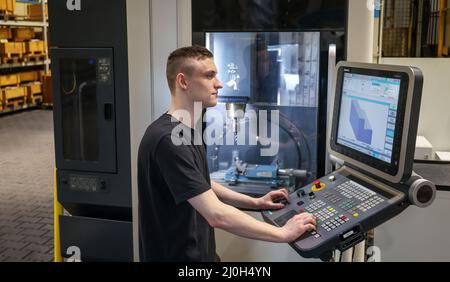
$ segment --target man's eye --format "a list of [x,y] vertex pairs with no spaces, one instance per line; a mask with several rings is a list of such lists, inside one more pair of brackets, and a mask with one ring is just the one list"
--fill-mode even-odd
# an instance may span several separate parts
[[213,79],[215,76],[215,74],[208,74],[207,77],[209,79]]

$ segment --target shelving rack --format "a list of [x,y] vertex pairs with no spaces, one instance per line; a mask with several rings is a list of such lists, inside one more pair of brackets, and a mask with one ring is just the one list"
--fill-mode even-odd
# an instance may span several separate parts
[[[23,27],[42,28],[42,38],[38,38],[44,42],[44,60],[29,61],[25,60],[21,61],[13,61],[6,63],[2,60],[0,63],[0,74],[3,75],[15,74],[19,75],[20,72],[27,71],[35,71],[39,72],[43,70],[45,76],[50,75],[50,62],[48,50],[48,16],[46,13],[47,0],[40,0],[42,18],[38,20],[21,19],[21,17],[14,14],[5,14],[0,17],[0,28],[9,27],[18,28]],[[30,100],[25,97],[23,99],[23,105],[12,108],[8,107],[6,96],[3,96],[3,88],[0,93],[0,114],[4,114],[25,109],[38,107],[42,105],[44,101],[41,101],[36,104],[34,99]],[[40,73],[34,82],[40,81],[40,83],[41,91],[44,87],[45,82]],[[1,104],[3,98],[3,106]],[[52,105],[44,105],[48,107]],[[19,85],[20,81],[16,84]]]

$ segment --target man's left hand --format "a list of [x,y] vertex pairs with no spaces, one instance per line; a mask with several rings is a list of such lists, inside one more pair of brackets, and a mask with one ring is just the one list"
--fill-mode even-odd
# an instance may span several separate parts
[[268,193],[264,196],[260,198],[257,199],[257,208],[264,210],[269,209],[280,209],[284,208],[284,204],[283,204],[279,202],[285,200],[289,202],[289,195],[287,190],[285,189],[279,189],[281,190],[272,191]]

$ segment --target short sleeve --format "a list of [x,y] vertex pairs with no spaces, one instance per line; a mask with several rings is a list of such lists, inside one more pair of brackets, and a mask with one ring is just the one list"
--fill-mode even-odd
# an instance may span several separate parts
[[205,192],[212,188],[205,178],[201,170],[195,162],[195,146],[183,145],[178,146],[173,143],[170,136],[166,136],[161,139],[155,151],[155,159],[162,175],[176,203],[179,204]]

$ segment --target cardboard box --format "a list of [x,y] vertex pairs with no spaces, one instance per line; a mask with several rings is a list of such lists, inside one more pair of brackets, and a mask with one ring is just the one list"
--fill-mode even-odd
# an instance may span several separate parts
[[12,33],[11,28],[0,28],[0,39],[11,39],[12,37]]
[[16,28],[11,31],[13,31],[13,35],[14,41],[21,41],[30,40],[34,38],[35,38],[35,32],[33,28]]
[[3,95],[4,99],[3,99],[6,104],[7,100],[8,99],[14,99],[21,98],[25,98],[27,94],[27,90],[26,87],[10,87],[3,89]]
[[15,10],[16,0],[0,0],[0,10],[3,11],[4,11],[10,14],[13,14]]
[[24,52],[25,51],[24,44],[23,42],[9,42],[5,43],[0,43],[0,54],[6,54],[8,55],[13,54],[17,54],[21,56]]
[[26,87],[27,95],[30,98],[37,94],[42,94],[42,84],[39,82],[33,82],[31,83],[30,83],[22,85],[24,87]]
[[37,81],[39,80],[39,72],[37,71],[31,71],[27,72],[22,72],[18,74],[20,78],[20,82],[24,82]]
[[[30,18],[32,20],[42,20],[42,8],[41,4],[31,4],[27,6],[28,14],[28,18]],[[45,4],[45,16],[47,19],[48,15],[48,6],[49,5]]]
[[9,75],[1,75],[0,78],[0,86],[5,86],[16,85],[20,83],[20,80],[18,75],[16,74],[13,74]]
[[37,54],[44,54],[45,52],[45,42],[43,41],[28,41],[30,42],[25,42],[25,45],[26,53]]

